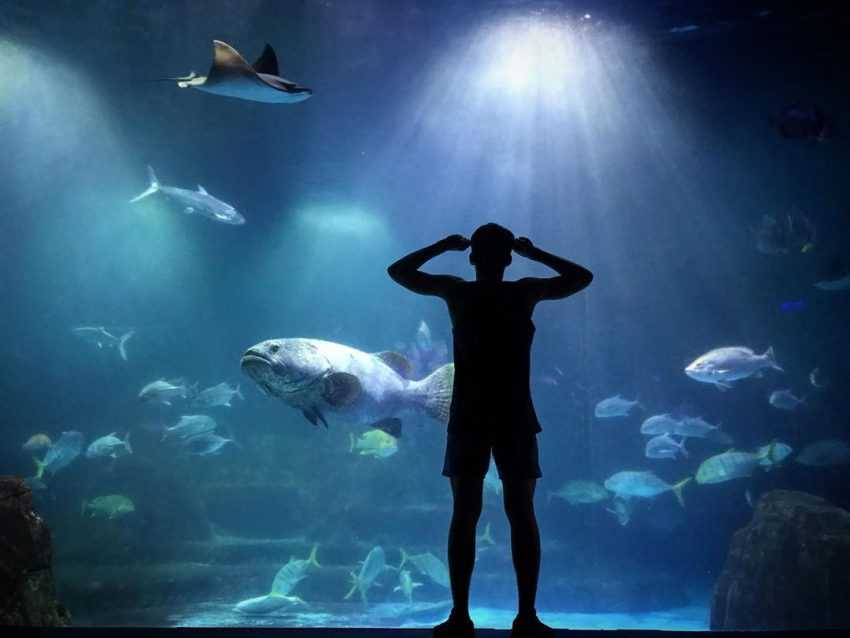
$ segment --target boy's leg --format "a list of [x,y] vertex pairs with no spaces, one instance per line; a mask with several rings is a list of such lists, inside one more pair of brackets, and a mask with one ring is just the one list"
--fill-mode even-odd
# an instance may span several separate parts
[[469,590],[475,559],[475,540],[476,526],[481,513],[482,505],[483,477],[473,476],[453,476],[451,480],[453,499],[453,509],[448,542],[448,565],[450,574],[453,603],[453,614],[463,618],[469,618]]
[[511,528],[511,545],[513,561],[516,574],[518,594],[518,617],[535,617],[535,602],[540,564],[540,537],[533,504],[533,498],[537,479],[504,479],[503,484],[503,496],[505,509]]

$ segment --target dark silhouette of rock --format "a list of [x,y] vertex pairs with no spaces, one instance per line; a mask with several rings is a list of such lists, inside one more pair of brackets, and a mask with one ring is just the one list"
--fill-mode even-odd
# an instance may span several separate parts
[[71,617],[55,597],[51,563],[52,550],[49,530],[44,522],[32,509],[31,491],[22,480],[14,477],[0,477],[0,626],[63,626],[69,624]]
[[850,627],[850,512],[832,505],[823,499],[803,492],[777,490],[765,494],[758,500],[752,521],[734,534],[725,566],[716,586],[712,603],[711,630],[778,630]]

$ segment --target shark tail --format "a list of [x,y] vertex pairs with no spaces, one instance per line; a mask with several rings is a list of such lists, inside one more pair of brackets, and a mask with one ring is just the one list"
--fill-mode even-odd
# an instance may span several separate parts
[[148,166],[147,168],[149,180],[149,187],[139,195],[130,200],[130,203],[135,203],[159,191],[160,185],[152,166]]
[[120,337],[118,347],[119,353],[121,357],[124,361],[128,360],[126,349],[126,345],[129,340],[134,336],[135,332],[134,330],[131,330],[126,333]]
[[691,477],[687,477],[676,484],[671,488],[674,494],[681,507],[684,508],[685,504],[683,494],[683,489],[692,479]]
[[443,423],[448,423],[451,402],[454,377],[454,364],[450,363],[442,366],[423,379],[411,383],[410,389],[414,396],[414,402],[420,405],[423,410],[429,415]]

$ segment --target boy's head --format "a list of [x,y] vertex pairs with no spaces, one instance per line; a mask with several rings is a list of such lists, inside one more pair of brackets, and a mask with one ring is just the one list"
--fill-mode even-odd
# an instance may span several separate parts
[[469,258],[471,264],[477,268],[489,271],[503,270],[511,263],[514,240],[514,235],[510,230],[494,223],[487,223],[477,228],[470,237],[471,250]]

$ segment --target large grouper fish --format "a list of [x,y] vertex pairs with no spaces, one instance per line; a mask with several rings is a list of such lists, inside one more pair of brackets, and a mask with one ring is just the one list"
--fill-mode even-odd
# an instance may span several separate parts
[[409,411],[424,413],[444,423],[448,421],[454,375],[453,363],[444,365],[421,380],[409,379],[411,364],[401,355],[394,352],[367,353],[338,343],[308,338],[284,338],[264,341],[248,349],[241,358],[241,368],[267,396],[276,397],[302,413],[311,424],[328,426],[328,417],[335,417],[344,424],[367,426],[383,430],[398,438],[401,434],[401,415]]

